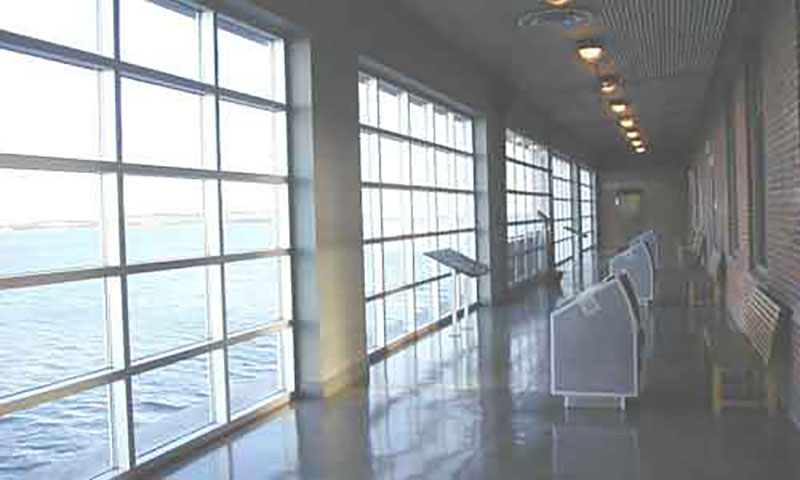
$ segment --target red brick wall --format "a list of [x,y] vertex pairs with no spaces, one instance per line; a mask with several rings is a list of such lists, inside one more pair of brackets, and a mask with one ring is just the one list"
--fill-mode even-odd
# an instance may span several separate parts
[[[709,201],[701,203],[705,220],[702,226],[710,237],[717,239],[716,248],[726,255],[728,262],[727,307],[734,319],[740,320],[743,296],[755,285],[760,285],[787,307],[792,308],[800,301],[800,122],[798,118],[798,4],[798,0],[765,0],[757,2],[740,2],[732,17],[726,39],[709,89],[704,126],[698,136],[691,164],[695,174],[699,175],[701,188],[708,188],[710,177],[715,179],[717,197],[716,222],[711,221],[713,207]],[[754,210],[750,200],[751,184],[749,177],[750,165],[746,124],[745,79],[746,49],[759,44],[764,92],[765,124],[766,206],[766,245],[768,269],[761,272],[753,271],[750,264],[751,216]],[[731,209],[728,205],[725,132],[726,122],[725,108],[728,102],[735,102],[736,146],[740,250],[735,252],[730,251],[728,219]],[[789,409],[794,418],[800,418],[800,334],[800,326],[791,322],[783,332],[790,347],[781,360],[789,371],[785,378],[785,395]],[[709,141],[715,160],[713,168],[708,165],[705,143]]]

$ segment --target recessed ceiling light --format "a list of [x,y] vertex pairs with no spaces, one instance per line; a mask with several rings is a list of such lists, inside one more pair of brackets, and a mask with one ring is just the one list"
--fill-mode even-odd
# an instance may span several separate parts
[[642,154],[646,153],[647,149],[643,146],[636,148],[636,150],[635,150],[638,154]]
[[624,102],[620,101],[615,101],[610,104],[612,111],[618,114],[620,114],[625,113],[628,109],[628,104]]
[[600,88],[601,92],[606,95],[613,95],[617,89],[617,85],[616,81],[612,78],[606,78],[601,81]]
[[642,136],[641,135],[638,131],[634,130],[632,130],[626,132],[626,136],[630,139],[638,139]]
[[621,119],[619,123],[622,128],[628,129],[633,128],[635,125],[635,121],[633,117],[626,117],[622,119]]
[[636,139],[631,141],[631,145],[636,148],[641,147],[642,147],[644,143],[643,142],[641,139]]
[[558,26],[569,29],[582,26],[589,26],[594,23],[595,13],[590,9],[568,6],[566,2],[558,6],[542,1],[548,5],[533,9],[521,12],[517,17],[517,25],[521,27],[532,27],[548,25]]
[[553,6],[560,7],[564,6],[570,3],[571,3],[572,0],[546,0],[547,3]]
[[602,57],[604,52],[603,47],[596,43],[586,43],[579,46],[578,51],[579,56],[585,61],[591,63],[595,63],[599,61]]

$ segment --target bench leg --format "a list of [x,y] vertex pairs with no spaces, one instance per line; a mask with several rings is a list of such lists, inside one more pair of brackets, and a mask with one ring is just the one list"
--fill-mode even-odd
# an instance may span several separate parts
[[723,369],[717,366],[712,366],[711,391],[712,408],[715,416],[719,416],[722,411],[724,402],[723,395]]
[[767,372],[765,375],[766,407],[769,415],[772,416],[778,411],[778,388],[773,372]]

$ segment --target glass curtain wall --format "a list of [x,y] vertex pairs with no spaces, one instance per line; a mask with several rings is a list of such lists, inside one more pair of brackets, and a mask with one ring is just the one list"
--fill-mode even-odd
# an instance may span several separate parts
[[30,0],[0,2],[0,256],[0,436],[0,478],[86,478],[127,471],[137,464],[271,402],[283,400],[292,386],[288,171],[284,41],[184,1],[88,0],[64,2]]
[[506,179],[508,280],[512,285],[533,279],[547,268],[546,237],[546,225],[541,215],[551,216],[550,194],[551,174],[548,150],[545,146],[512,131],[508,130],[506,134]]
[[[473,119],[446,106],[367,73],[361,73],[359,79],[362,200],[366,311],[368,351],[373,352],[401,340],[430,325],[450,313],[454,298],[454,286],[449,272],[423,254],[437,249],[452,248],[472,258],[476,257],[475,194],[473,134]],[[477,300],[477,282],[464,279],[462,299],[471,304]]]
[[592,170],[581,166],[579,170],[580,219],[580,239],[582,284],[584,288],[598,281],[597,260],[598,255],[597,246],[597,207],[596,184],[596,175]]
[[575,186],[575,175],[573,163],[560,154],[553,154],[552,159],[553,193],[553,208],[555,255],[555,267],[564,272],[563,285],[568,286],[572,284],[576,267],[575,260],[577,250],[576,225],[577,221],[578,207],[576,203]]

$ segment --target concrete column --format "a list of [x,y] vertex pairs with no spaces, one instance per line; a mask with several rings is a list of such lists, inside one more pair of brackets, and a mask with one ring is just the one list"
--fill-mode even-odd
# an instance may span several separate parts
[[478,260],[489,265],[491,269],[490,273],[480,279],[479,288],[480,297],[479,301],[481,305],[490,305],[501,301],[506,290],[505,285],[508,277],[506,255],[506,232],[505,163],[504,159],[505,137],[505,127],[502,114],[496,111],[488,111],[483,118],[477,119],[475,126],[476,170],[477,246]]
[[291,137],[293,168],[293,244],[295,248],[294,269],[296,383],[298,394],[308,396],[328,396],[365,378],[366,360],[361,227],[358,98],[358,57],[354,50],[335,38],[292,41],[289,47],[292,110]]

